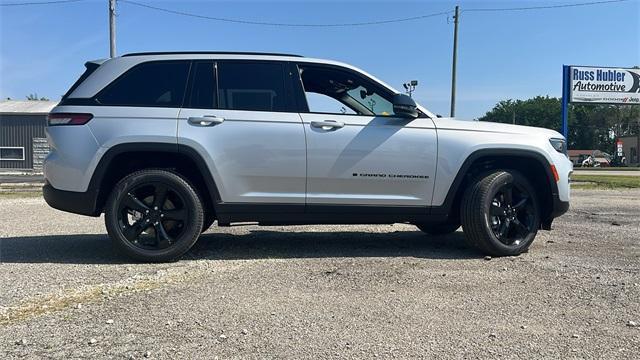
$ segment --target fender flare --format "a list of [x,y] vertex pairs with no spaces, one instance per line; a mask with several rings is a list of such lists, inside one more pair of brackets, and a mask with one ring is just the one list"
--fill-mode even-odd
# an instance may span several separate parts
[[431,211],[432,214],[448,215],[453,207],[456,196],[458,195],[459,189],[465,178],[468,171],[474,163],[474,162],[483,157],[487,157],[491,156],[496,157],[504,156],[519,157],[527,157],[536,160],[545,170],[546,177],[551,190],[551,200],[558,198],[558,187],[553,177],[548,159],[541,153],[531,150],[519,149],[492,148],[488,149],[480,149],[473,152],[466,158],[457,173],[449,189],[442,205],[433,207]]
[[219,203],[221,198],[218,189],[209,169],[201,155],[194,149],[186,145],[171,143],[150,143],[146,142],[140,143],[134,142],[115,145],[103,154],[95,168],[88,187],[88,192],[95,194],[96,198],[95,204],[96,206],[95,213],[99,212],[102,203],[104,202],[106,194],[101,189],[107,170],[116,156],[129,152],[160,152],[178,154],[186,156],[196,164],[197,168],[205,183],[208,191],[211,196],[211,200],[214,206]]

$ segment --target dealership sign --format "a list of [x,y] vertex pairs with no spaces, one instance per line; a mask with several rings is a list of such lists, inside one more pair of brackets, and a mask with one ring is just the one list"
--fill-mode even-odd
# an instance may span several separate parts
[[640,69],[571,66],[569,71],[570,83],[569,81],[570,102],[579,103],[596,103],[619,104],[640,104]]

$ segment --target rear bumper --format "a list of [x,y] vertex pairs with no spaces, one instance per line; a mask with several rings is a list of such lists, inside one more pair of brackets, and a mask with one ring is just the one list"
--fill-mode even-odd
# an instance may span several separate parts
[[97,194],[93,191],[81,192],[77,192],[60,190],[55,188],[45,180],[45,184],[43,188],[43,196],[48,205],[56,209],[68,212],[84,215],[96,217],[100,215],[100,212],[96,210],[96,204]]

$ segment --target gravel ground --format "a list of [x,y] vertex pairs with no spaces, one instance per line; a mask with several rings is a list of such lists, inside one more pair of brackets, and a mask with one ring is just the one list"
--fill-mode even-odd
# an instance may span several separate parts
[[136,264],[114,252],[106,236],[102,220],[71,215],[48,208],[41,199],[0,199],[0,358],[217,358],[550,358],[640,359],[640,310],[640,191],[576,190],[570,212],[555,222],[553,232],[541,232],[528,253],[518,257],[485,259],[464,243],[462,232],[431,239],[407,225],[379,226],[218,227],[206,233],[183,261],[170,264]]

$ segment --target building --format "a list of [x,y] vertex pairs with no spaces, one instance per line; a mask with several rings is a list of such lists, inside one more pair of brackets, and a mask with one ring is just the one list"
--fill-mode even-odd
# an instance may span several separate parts
[[625,165],[630,166],[640,166],[640,157],[638,151],[639,136],[636,135],[620,137],[615,142],[622,142],[622,155],[625,157],[626,161]]
[[574,167],[578,167],[582,166],[584,160],[590,157],[602,167],[610,166],[611,162],[611,155],[608,154],[599,150],[568,150],[568,155],[574,166]]
[[52,101],[18,101],[9,100],[0,102],[0,171],[17,171],[42,172],[42,163],[49,150],[45,134],[45,129],[47,122],[47,114],[57,103]]
[[577,150],[568,150],[568,155],[574,166],[580,166],[584,160],[590,156],[592,156],[594,152],[594,150],[579,150],[575,149]]

